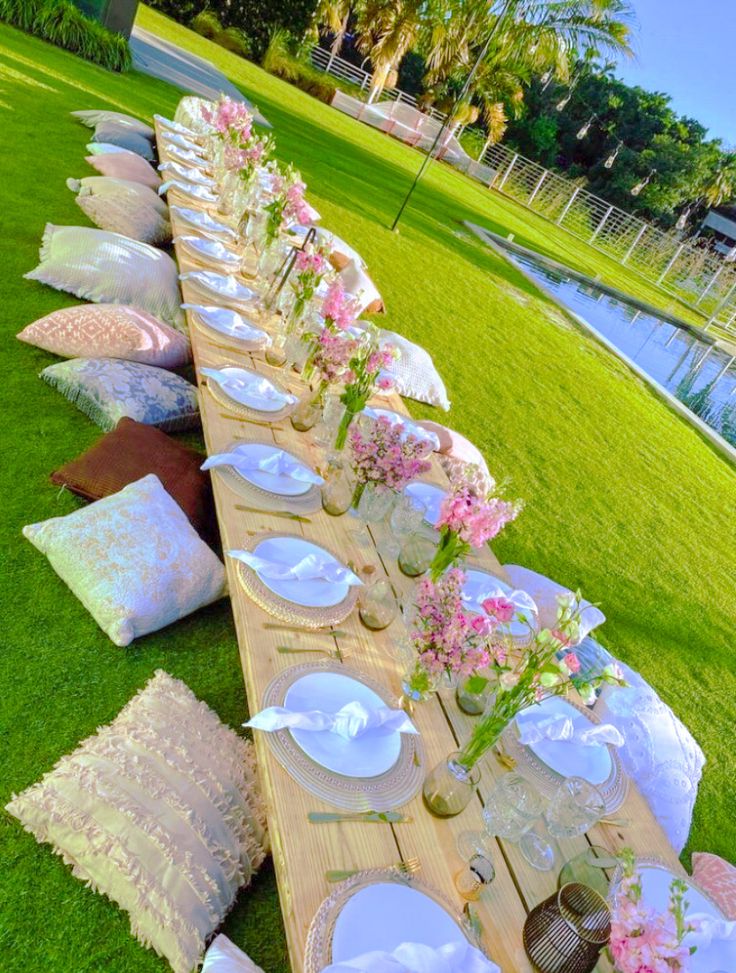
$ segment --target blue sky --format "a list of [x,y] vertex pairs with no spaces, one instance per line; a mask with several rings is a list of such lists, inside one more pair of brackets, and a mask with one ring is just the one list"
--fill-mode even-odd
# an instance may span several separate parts
[[736,0],[632,0],[638,23],[633,35],[636,60],[619,62],[617,72],[626,82],[670,94],[674,108],[679,113],[695,118],[708,128],[711,137],[719,137],[728,145],[736,147],[736,49],[733,42],[736,35]]

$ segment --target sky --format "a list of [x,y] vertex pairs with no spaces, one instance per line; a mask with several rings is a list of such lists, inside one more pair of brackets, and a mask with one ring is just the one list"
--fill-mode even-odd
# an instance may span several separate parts
[[736,147],[736,0],[632,0],[637,22],[633,32],[634,60],[621,59],[615,72],[628,83],[637,84],[649,90],[661,91],[671,96],[673,108],[679,113],[696,119],[708,128],[710,137],[720,137],[726,146]]

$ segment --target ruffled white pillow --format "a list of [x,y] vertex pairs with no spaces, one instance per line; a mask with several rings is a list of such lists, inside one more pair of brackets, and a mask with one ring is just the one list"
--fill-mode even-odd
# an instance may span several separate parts
[[250,958],[224,935],[220,934],[215,938],[205,954],[204,962],[201,973],[263,973],[262,969],[254,964]]
[[116,645],[126,646],[136,638],[158,630],[225,595],[225,575],[222,563],[198,535],[181,509],[166,491],[157,476],[151,474],[117,492],[65,516],[26,526],[22,533],[39,550],[46,555],[52,567]]
[[248,883],[264,857],[267,841],[264,810],[257,783],[253,747],[228,727],[180,681],[159,670],[113,721],[82,742],[74,752],[62,758],[51,772],[8,803],[7,808],[39,842],[49,843],[71,868],[73,875],[129,913],[132,935],[169,961],[174,973],[191,973],[201,961],[206,940],[221,923],[241,886]]
[[[539,609],[539,622],[541,628],[555,628],[558,605],[557,596],[571,594],[569,589],[532,570],[516,565],[503,565],[512,587],[526,591],[535,601]],[[581,619],[580,642],[594,629],[605,622],[605,616],[599,608],[584,599],[580,599]]]
[[387,343],[394,345],[400,352],[400,358],[390,366],[389,371],[394,380],[397,392],[402,395],[449,411],[450,404],[444,383],[435,366],[432,357],[426,350],[395,332],[382,330],[381,335],[382,344]]
[[43,235],[39,266],[25,275],[27,279],[36,280],[95,303],[125,304],[141,308],[183,331],[187,328],[181,306],[182,300],[179,287],[177,266],[170,256],[149,245],[117,233],[81,227],[47,225]]

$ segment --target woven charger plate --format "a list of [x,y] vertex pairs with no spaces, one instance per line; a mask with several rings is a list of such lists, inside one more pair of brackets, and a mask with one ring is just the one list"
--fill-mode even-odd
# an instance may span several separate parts
[[[401,734],[401,747],[397,761],[389,770],[378,776],[367,778],[348,777],[329,770],[311,759],[299,746],[288,729],[263,734],[276,758],[288,773],[306,790],[327,803],[339,808],[355,812],[392,810],[410,801],[420,789],[423,781],[423,749],[418,734]],[[291,667],[278,674],[267,687],[264,695],[262,707],[283,706],[288,689],[303,676],[317,672],[331,672],[354,679],[375,692],[387,706],[395,706],[396,702],[384,686],[357,670],[339,663],[327,661],[323,663],[306,663]]]
[[[237,561],[238,578],[244,590],[257,605],[281,621],[309,629],[328,627],[340,624],[350,615],[356,603],[358,595],[357,586],[350,587],[345,598],[335,606],[325,607],[310,607],[299,605],[285,599],[271,591],[251,568],[241,561]],[[298,535],[261,533],[244,541],[242,548],[252,553],[263,540],[294,537]],[[323,545],[310,542],[339,561],[337,555]],[[299,536],[300,541],[305,539]]]
[[[244,499],[250,505],[266,511],[288,511],[297,514],[309,514],[321,510],[321,487],[316,484],[311,484],[305,493],[295,496],[286,496],[269,491],[252,483],[232,466],[217,466],[211,471],[217,473],[231,489]],[[299,462],[306,462],[292,452],[264,439],[248,440],[249,443],[269,446],[275,449],[280,449]],[[223,452],[229,452],[244,444],[241,439],[231,443]]]
[[[502,734],[502,742],[508,754],[534,781],[545,796],[550,797],[565,778],[537,757],[531,749],[520,742],[518,727],[513,719]],[[607,780],[600,784],[595,785],[605,800],[607,816],[617,810],[625,801],[629,786],[629,779],[622,767],[616,746],[607,745],[612,764],[611,772]],[[600,724],[600,719],[586,708],[568,699],[566,702],[580,712],[593,724]]]
[[[262,424],[269,424],[277,422],[287,417],[293,412],[298,400],[286,405],[278,411],[268,412],[252,409],[231,398],[219,385],[216,381],[208,377],[206,384],[213,398],[222,406],[239,417],[249,420],[254,420]],[[288,390],[280,383],[272,379],[268,379],[282,394],[288,394]],[[237,366],[249,371],[253,371],[241,365]],[[227,362],[225,368],[232,363]],[[217,368],[222,366],[212,366]]]

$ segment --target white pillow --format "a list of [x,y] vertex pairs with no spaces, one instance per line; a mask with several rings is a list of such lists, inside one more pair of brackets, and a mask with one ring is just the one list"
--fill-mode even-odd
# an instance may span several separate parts
[[254,964],[251,959],[225,936],[221,934],[215,938],[205,954],[204,962],[201,973],[263,973],[262,969]]
[[[541,628],[554,628],[558,610],[557,596],[571,593],[569,589],[532,570],[511,564],[504,567],[512,587],[526,591],[536,603],[539,609],[539,623]],[[601,610],[584,599],[580,599],[581,616],[580,642],[594,629],[605,622],[605,616]]]
[[605,686],[594,709],[604,722],[611,722],[620,730],[626,740],[619,752],[624,769],[635,782],[678,855],[687,841],[705,756],[690,732],[639,673],[621,664],[628,687]]
[[101,123],[114,122],[148,139],[153,139],[156,131],[149,125],[132,116],[119,112],[104,110],[82,110],[71,112],[71,115],[90,128],[94,128]]
[[195,96],[185,96],[179,102],[175,111],[174,120],[197,134],[209,134],[213,129],[212,125],[204,120],[201,108],[205,107],[211,111],[215,109],[215,102]]
[[136,638],[162,628],[225,595],[225,577],[223,565],[212,551],[200,538],[181,509],[165,490],[157,476],[150,474],[118,492],[67,515],[24,527],[23,534],[39,550],[46,555],[52,567],[116,645],[125,646]]
[[91,142],[86,145],[86,149],[90,155],[99,155],[121,153],[126,153],[134,156],[130,151],[120,146],[111,143],[99,142]]
[[[94,224],[102,230],[118,233],[135,240],[155,246],[163,246],[172,240],[172,229],[169,220],[149,204],[141,202],[133,202],[132,194],[122,192],[118,194],[98,194],[88,189],[82,188],[75,200],[76,204]],[[141,189],[148,188],[139,184]]]
[[352,260],[359,268],[366,269],[366,263],[360,254],[344,240],[336,234],[321,227],[315,227],[316,233],[316,239],[318,243],[326,245],[330,251],[331,263],[339,270]]
[[399,349],[401,356],[388,370],[393,378],[399,394],[449,411],[450,405],[444,383],[437,371],[431,356],[426,350],[395,332],[381,330],[381,343],[390,343]]
[[370,314],[383,312],[385,308],[380,294],[371,279],[362,267],[357,264],[355,260],[350,260],[343,268],[338,271],[338,275],[341,279],[346,293],[357,299],[359,304],[359,313],[366,313]]
[[25,275],[27,279],[36,280],[95,303],[112,303],[136,306],[186,332],[186,321],[180,307],[182,300],[179,287],[177,265],[168,255],[153,247],[120,234],[89,228],[47,224],[43,235],[39,266]]
[[144,205],[152,208],[163,217],[168,218],[169,212],[168,204],[158,194],[153,188],[138,181],[112,176],[99,175],[77,179],[69,178],[65,183],[70,190],[78,195],[88,195],[101,196],[121,199],[127,202],[129,206],[136,207]]
[[175,973],[190,973],[201,962],[205,941],[221,923],[241,886],[248,883],[264,857],[266,841],[264,809],[258,789],[252,745],[228,727],[180,681],[159,670],[113,721],[82,742],[72,754],[62,757],[51,772],[8,803],[7,808],[38,841],[48,843],[72,869],[72,874],[128,912],[132,934],[168,961]]

